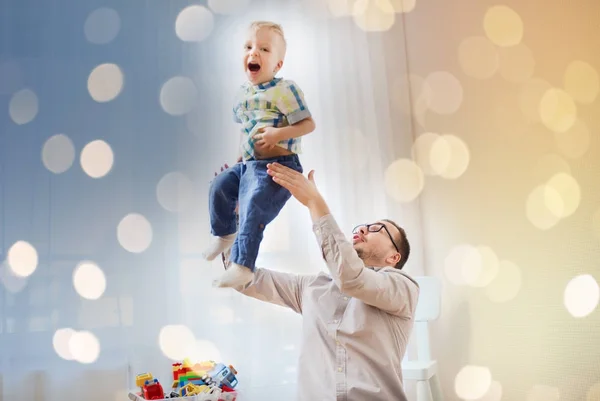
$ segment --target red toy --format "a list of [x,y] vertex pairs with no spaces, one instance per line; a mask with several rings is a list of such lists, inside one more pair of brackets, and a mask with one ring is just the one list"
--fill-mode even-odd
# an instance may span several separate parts
[[142,388],[143,394],[144,399],[149,400],[159,400],[164,399],[164,392],[162,386],[156,378],[151,381],[147,380]]

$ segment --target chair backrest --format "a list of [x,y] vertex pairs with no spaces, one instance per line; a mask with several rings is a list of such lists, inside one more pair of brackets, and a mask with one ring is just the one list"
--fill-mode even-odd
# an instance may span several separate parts
[[441,306],[441,281],[438,277],[424,276],[416,276],[415,279],[419,285],[420,289],[420,293],[415,315],[415,322],[426,322],[435,320],[439,317]]
[[439,317],[441,306],[441,294],[442,284],[440,279],[436,277],[426,276],[418,276],[414,278],[419,285],[420,289],[419,298],[415,314],[415,323],[412,338],[416,339],[417,345],[418,360],[428,361],[431,360],[430,342],[429,333],[428,322],[435,320]]

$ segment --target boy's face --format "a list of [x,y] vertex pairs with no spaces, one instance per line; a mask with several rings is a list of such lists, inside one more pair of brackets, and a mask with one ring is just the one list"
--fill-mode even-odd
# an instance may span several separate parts
[[281,68],[283,64],[283,42],[281,37],[274,31],[268,28],[261,28],[257,30],[249,30],[247,38],[244,44],[243,61],[243,68],[250,82],[255,85],[270,81]]

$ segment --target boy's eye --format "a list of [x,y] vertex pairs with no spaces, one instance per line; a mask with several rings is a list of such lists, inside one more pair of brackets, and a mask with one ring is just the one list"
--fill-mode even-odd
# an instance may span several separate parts
[[262,48],[261,50],[265,52],[268,52],[270,50],[266,48]]

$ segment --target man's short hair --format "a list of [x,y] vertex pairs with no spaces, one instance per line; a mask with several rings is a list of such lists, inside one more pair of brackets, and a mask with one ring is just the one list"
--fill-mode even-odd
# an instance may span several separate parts
[[398,229],[399,233],[399,238],[394,239],[394,242],[398,249],[401,256],[400,260],[394,267],[400,270],[403,268],[410,255],[410,244],[407,237],[405,230],[393,221],[388,219],[382,220],[391,224]]
[[253,21],[250,25],[248,29],[256,31],[262,28],[272,29],[276,34],[278,34],[282,40],[283,46],[283,50],[284,56],[286,52],[287,44],[283,30],[282,25],[269,21]]

